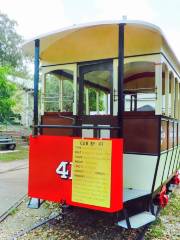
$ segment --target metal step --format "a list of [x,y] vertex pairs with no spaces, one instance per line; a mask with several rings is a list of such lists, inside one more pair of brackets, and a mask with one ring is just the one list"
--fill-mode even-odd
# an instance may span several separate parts
[[28,205],[28,208],[33,209],[38,209],[44,201],[38,198],[30,198]]
[[[131,226],[131,228],[136,229],[146,225],[156,220],[156,217],[152,214],[149,212],[145,211],[143,212],[133,216],[129,217],[129,221]],[[122,220],[117,223],[117,225],[123,228],[129,229],[128,228],[126,220]]]

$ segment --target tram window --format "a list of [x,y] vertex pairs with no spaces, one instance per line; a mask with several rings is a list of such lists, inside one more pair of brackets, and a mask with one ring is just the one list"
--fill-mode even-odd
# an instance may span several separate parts
[[73,77],[73,73],[70,71],[60,70],[56,70],[46,74],[45,83],[44,103],[44,108],[45,112],[54,112],[58,111],[63,112],[72,112],[73,108],[73,83],[72,81]]
[[155,103],[156,99],[155,88],[155,81],[154,77],[150,77],[148,78],[140,78],[134,79],[125,83],[125,111],[155,111]]
[[136,92],[132,93],[125,93],[125,111],[154,111],[155,109],[155,100],[156,98],[155,93],[150,93],[152,92],[146,93],[142,93],[144,92],[139,93]]
[[110,114],[111,111],[112,113],[112,107],[110,107],[110,101],[112,101],[112,62],[106,62],[102,63],[97,63],[90,65],[88,65],[80,66],[81,76],[83,83],[84,89],[84,93],[83,114],[88,115],[99,115]]

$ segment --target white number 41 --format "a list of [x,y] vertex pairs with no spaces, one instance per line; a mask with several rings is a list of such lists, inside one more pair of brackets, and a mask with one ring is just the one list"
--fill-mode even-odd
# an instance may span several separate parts
[[72,179],[71,174],[71,173],[68,169],[68,165],[72,165],[72,162],[64,162],[64,161],[60,163],[56,170],[56,173],[63,179]]

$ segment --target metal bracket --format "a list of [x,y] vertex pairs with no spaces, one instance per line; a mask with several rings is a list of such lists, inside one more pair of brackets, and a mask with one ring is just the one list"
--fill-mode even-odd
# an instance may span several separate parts
[[42,200],[38,198],[30,198],[29,202],[28,203],[28,208],[32,209],[36,209],[40,208],[40,207],[44,201],[45,200]]

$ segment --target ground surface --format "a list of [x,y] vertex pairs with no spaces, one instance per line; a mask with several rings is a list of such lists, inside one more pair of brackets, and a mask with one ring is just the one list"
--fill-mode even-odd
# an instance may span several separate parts
[[27,160],[24,160],[20,161],[10,162],[4,163],[0,162],[0,216],[6,211],[16,202],[24,195],[27,193]]
[[[113,224],[112,218],[102,215],[97,214],[91,211],[77,209],[71,212],[62,220],[60,219],[51,221],[44,225],[17,239],[26,240],[89,240],[133,240],[137,234],[137,231],[128,231],[122,230]],[[4,222],[0,224],[0,239],[6,240],[12,239],[17,236],[16,234],[22,230],[28,228],[46,217],[54,214],[60,212],[60,207],[56,204],[44,203],[39,210],[27,209],[27,200],[21,204],[16,211],[11,214]],[[180,240],[180,218],[179,214],[180,204],[180,187],[173,195],[168,206],[162,211],[158,219],[146,235],[145,240],[153,240],[157,239],[162,240]]]
[[[114,225],[113,219],[108,215],[101,215],[92,211],[76,209],[70,212],[63,220],[59,219],[53,220],[21,237],[16,238],[21,231],[27,229],[35,224],[48,217],[61,212],[59,205],[50,203],[44,203],[41,208],[36,210],[27,208],[28,199],[26,198],[18,208],[11,211],[11,213],[4,221],[0,223],[0,240],[20,239],[23,240],[96,240],[133,240],[138,232],[136,231],[126,231],[121,229]],[[24,195],[27,191],[27,166],[28,168],[27,160],[9,161],[11,158],[10,153],[7,154],[3,153],[0,157],[6,155],[7,161],[0,161],[0,215]],[[169,205],[162,211],[158,219],[146,235],[145,240],[153,240],[157,239],[162,240],[180,240],[180,188],[178,188],[174,194],[173,192]],[[26,150],[27,155],[27,147]]]

